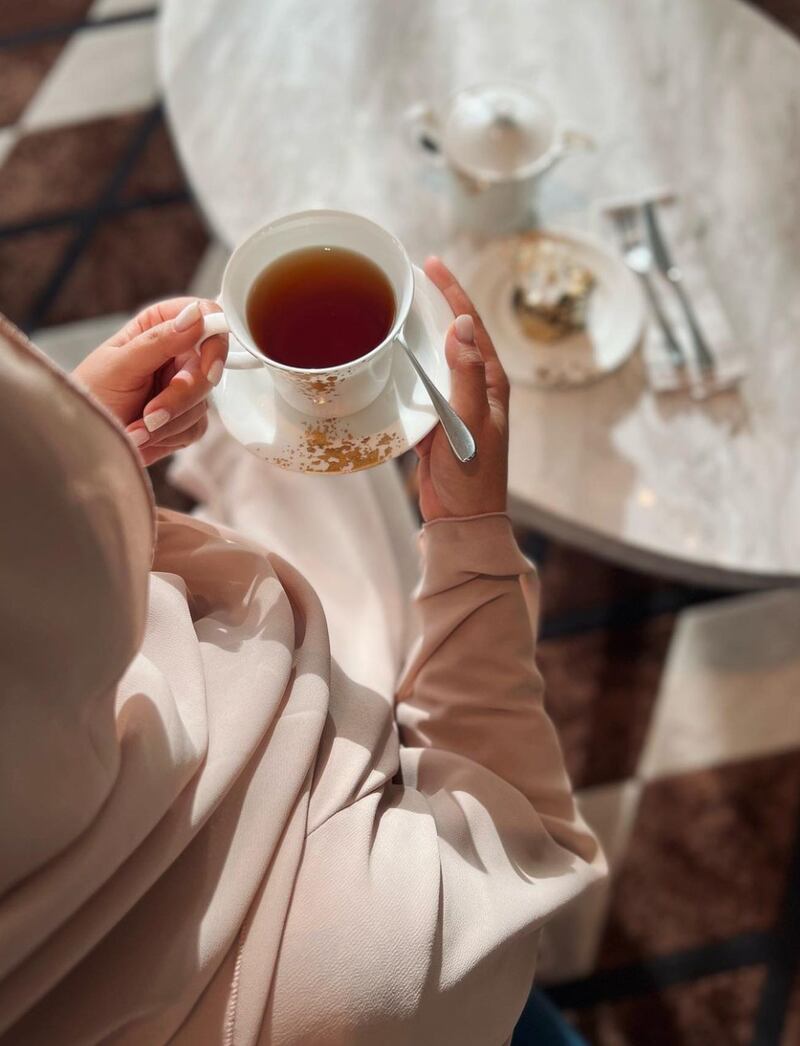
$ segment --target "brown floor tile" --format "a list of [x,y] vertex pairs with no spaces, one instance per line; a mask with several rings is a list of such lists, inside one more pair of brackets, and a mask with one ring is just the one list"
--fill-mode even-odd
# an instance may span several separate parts
[[633,628],[597,631],[577,636],[542,641],[539,645],[539,662],[546,684],[546,704],[560,734],[568,768],[575,786],[581,788],[625,779],[634,773],[650,719],[673,627],[673,617],[664,615]]
[[605,936],[601,946],[598,965],[608,967],[646,957],[695,947],[741,933],[770,929],[775,924],[782,899],[800,803],[800,749],[785,754],[729,764],[651,782],[644,789],[625,858],[614,881]]
[[687,984],[675,985],[662,991],[610,1004],[603,1004],[589,1010],[568,1014],[570,1019],[582,1032],[593,1046],[748,1046],[752,1039],[752,1029],[764,975],[764,967],[752,967],[707,977]]
[[544,617],[551,618],[575,610],[615,603],[644,603],[658,591],[671,586],[647,575],[630,571],[562,544],[551,541],[546,556],[539,569],[542,586],[542,609]]
[[11,237],[0,240],[0,311],[20,326],[24,323],[33,304],[57,265],[69,241],[75,234],[75,229],[71,227],[60,228]]
[[795,977],[793,989],[787,1010],[785,1022],[781,1039],[781,1046],[796,1046],[800,1041],[800,969]]
[[83,319],[111,312],[135,312],[143,303],[185,292],[209,239],[200,218],[190,204],[177,204],[117,215],[102,222],[73,269],[45,320],[46,325]]
[[[0,62],[0,127],[13,124],[17,121],[56,60],[64,45],[64,40],[37,43],[3,50]],[[10,3],[0,5],[0,9],[16,6]],[[19,4],[21,9],[26,9],[32,5]]]
[[800,3],[796,0],[750,0],[752,5],[774,19],[795,36],[800,36]]
[[120,195],[122,199],[131,199],[165,193],[179,192],[187,189],[187,183],[182,170],[168,130],[162,119],[149,137],[147,144],[124,186]]
[[5,0],[0,5],[0,37],[12,34],[59,24],[68,23],[81,20],[91,6],[92,0],[35,0],[28,2],[21,0]]
[[0,170],[0,223],[19,222],[68,210],[87,207],[96,201],[111,177],[141,119],[140,114],[132,113],[26,135],[17,142]]

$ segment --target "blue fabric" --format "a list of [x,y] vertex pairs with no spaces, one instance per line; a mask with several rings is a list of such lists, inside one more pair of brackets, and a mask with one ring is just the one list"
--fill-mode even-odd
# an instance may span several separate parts
[[587,1041],[569,1024],[550,1000],[541,991],[535,990],[530,995],[524,1011],[516,1027],[512,1040],[512,1046],[588,1046]]

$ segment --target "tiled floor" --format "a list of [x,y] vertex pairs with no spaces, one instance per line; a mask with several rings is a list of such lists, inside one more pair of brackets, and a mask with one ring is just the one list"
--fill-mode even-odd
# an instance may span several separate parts
[[[550,703],[584,814],[603,838],[614,872],[610,885],[587,897],[549,929],[541,963],[552,995],[591,1042],[604,1046],[800,1044],[800,765],[800,597],[787,593],[734,597],[687,588],[618,568],[526,531],[520,539],[540,565],[544,597],[541,654]],[[210,295],[216,292],[227,251],[210,240],[181,171],[162,117],[154,69],[155,3],[142,0],[38,0],[0,3],[0,308],[66,366],[72,365],[147,300],[181,292]],[[800,33],[800,0],[767,0],[763,7]],[[153,476],[161,500],[182,509],[186,500],[166,484],[162,465]]]
[[[666,614],[623,628],[596,628],[577,634],[547,639],[540,645],[540,666],[547,682],[549,710],[559,730],[566,752],[568,768],[576,787],[582,788],[624,780],[635,774],[658,691],[661,668],[669,645],[673,622],[672,615]],[[547,562],[543,567],[543,588],[547,585]]]
[[627,1046],[632,1043],[643,1046],[718,1046],[748,1046],[753,1040],[752,1028],[765,976],[763,967],[752,967],[693,979],[690,983],[669,987],[660,992],[647,992],[611,1003],[601,1003],[589,1011],[573,1015],[573,1020],[591,1043],[602,1043],[606,1046]]

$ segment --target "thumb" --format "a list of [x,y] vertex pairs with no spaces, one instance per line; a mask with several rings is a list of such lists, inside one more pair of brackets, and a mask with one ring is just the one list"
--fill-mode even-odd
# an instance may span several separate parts
[[474,338],[474,325],[471,315],[465,314],[457,317],[448,332],[445,347],[445,355],[452,374],[451,405],[468,427],[477,427],[488,411],[488,403],[485,366],[483,358]]
[[185,354],[196,347],[202,331],[202,314],[199,301],[191,302],[173,318],[149,328],[133,338],[119,349],[120,360],[124,362],[127,373],[133,378],[145,378],[151,375],[172,359]]

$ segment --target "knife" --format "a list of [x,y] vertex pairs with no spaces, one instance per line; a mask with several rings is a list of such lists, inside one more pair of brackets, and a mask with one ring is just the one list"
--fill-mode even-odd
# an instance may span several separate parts
[[699,364],[702,370],[714,370],[715,360],[701,329],[694,310],[683,285],[683,274],[672,258],[659,224],[655,205],[652,201],[642,204],[647,233],[653,252],[654,259],[659,270],[672,287],[684,313],[689,328]]

